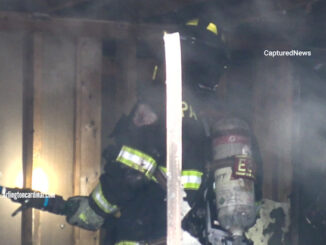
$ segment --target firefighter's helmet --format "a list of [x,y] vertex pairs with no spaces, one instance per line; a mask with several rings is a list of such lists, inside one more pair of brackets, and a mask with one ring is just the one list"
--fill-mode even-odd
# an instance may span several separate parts
[[180,35],[182,51],[183,80],[188,83],[194,88],[206,91],[215,91],[218,86],[221,76],[228,67],[229,61],[222,32],[215,23],[201,19],[192,19],[183,24],[179,31]]

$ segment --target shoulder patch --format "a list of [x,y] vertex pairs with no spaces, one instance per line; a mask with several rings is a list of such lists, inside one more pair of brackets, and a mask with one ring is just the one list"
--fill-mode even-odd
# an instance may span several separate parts
[[149,105],[143,104],[139,104],[136,109],[133,119],[133,123],[137,126],[139,127],[153,124],[155,122],[159,119],[158,118],[157,114],[153,111]]

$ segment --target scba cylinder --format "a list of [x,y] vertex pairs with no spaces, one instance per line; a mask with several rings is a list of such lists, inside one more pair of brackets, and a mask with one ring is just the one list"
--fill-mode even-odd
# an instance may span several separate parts
[[212,146],[213,150],[214,174],[216,201],[216,206],[218,215],[218,219],[221,226],[230,232],[235,239],[242,236],[245,230],[252,226],[255,221],[256,215],[254,181],[254,163],[251,156],[251,142],[249,126],[244,121],[234,118],[228,118],[218,121],[213,128],[213,137]]
[[218,160],[226,158],[232,156],[241,154],[242,155],[251,155],[251,145],[250,130],[248,125],[245,121],[235,118],[226,118],[218,121],[214,124],[212,130],[212,134],[213,138],[212,143],[213,160]]
[[218,216],[218,220],[222,227],[229,231],[234,237],[243,235],[243,232],[254,224],[256,216],[255,200],[254,193],[254,183],[252,180],[241,177],[239,178],[233,178],[233,171],[231,167],[227,167],[225,168],[221,168],[216,170],[214,175],[215,183],[216,205]]

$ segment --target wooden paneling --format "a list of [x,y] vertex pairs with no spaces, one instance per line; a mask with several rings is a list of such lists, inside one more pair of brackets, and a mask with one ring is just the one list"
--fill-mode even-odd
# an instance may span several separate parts
[[[113,62],[117,71],[114,76],[104,76],[103,85],[103,96],[102,101],[103,109],[102,114],[103,130],[102,139],[103,143],[102,145],[105,149],[110,141],[108,136],[109,136],[117,122],[123,114],[128,114],[131,110],[137,99],[137,81],[139,77],[144,78],[144,76],[141,76],[142,70],[139,70],[138,61],[136,55],[136,42],[132,34],[128,39],[118,42],[117,47],[116,56]],[[111,67],[105,67],[102,69],[114,69]],[[106,61],[104,65],[109,65]]]
[[136,63],[137,65],[136,52],[136,46],[135,39],[131,36],[127,39],[119,42],[117,49],[117,61],[120,66],[120,76],[121,82],[119,86],[117,101],[121,107],[121,112],[128,114],[136,101],[137,76],[137,69]]
[[[102,57],[102,45],[100,41],[92,38],[79,38],[77,46],[77,56],[76,99],[76,119],[75,138],[76,142],[75,147],[75,178],[74,195],[89,195],[97,183],[100,175],[101,159],[101,79]],[[100,240],[99,232],[91,232],[76,228],[74,230],[74,245],[98,245]]]
[[[41,107],[42,69],[42,55],[43,39],[41,35],[37,34],[26,34],[24,41],[23,72],[24,77],[23,90],[23,170],[23,188],[33,188],[32,183],[33,168],[35,163],[40,161],[42,148],[42,132],[41,128],[42,122]],[[40,244],[40,211],[36,210],[28,209],[22,211],[22,245]]]
[[[23,61],[23,74],[24,78],[23,85],[23,109],[22,113],[23,117],[22,129],[23,133],[22,138],[23,142],[22,146],[23,146],[22,162],[23,170],[23,187],[28,188],[32,188],[33,157],[33,152],[34,136],[33,132],[34,128],[33,121],[34,123],[34,91],[33,60],[34,44],[33,35],[29,35],[27,34],[24,41],[24,53],[21,58]],[[21,245],[33,245],[33,227],[31,224],[33,221],[34,212],[30,209],[22,211],[21,240]],[[39,214],[37,219],[39,222]]]
[[173,26],[144,24],[131,24],[124,22],[80,19],[70,18],[54,18],[47,16],[40,18],[36,16],[24,14],[20,14],[11,12],[0,12],[0,30],[21,31],[25,30],[26,31],[50,33],[55,35],[74,36],[82,37],[84,36],[102,38],[126,39],[132,31],[139,39],[152,40],[161,39],[163,30],[170,30],[174,28]]
[[[75,73],[75,58],[76,52],[74,40],[67,38],[58,36],[44,35],[43,38],[42,60],[43,58],[42,71],[42,104],[41,108],[42,118],[42,123],[41,127],[42,133],[42,146],[41,155],[37,164],[40,164],[48,176],[49,182],[49,192],[61,195],[65,198],[69,197],[73,195],[72,179],[73,174],[74,130],[74,95]],[[64,217],[42,212],[41,215],[41,244],[72,244],[72,227],[67,225]]]
[[[19,33],[5,33],[1,32],[0,35],[0,185],[15,186],[17,177],[22,170],[22,89],[23,73],[22,69],[23,45],[23,35]],[[8,245],[21,245],[21,232],[20,228],[21,224],[21,216],[20,214],[13,218],[9,215],[19,206],[6,199],[0,197],[0,243]]]
[[263,163],[263,197],[272,199],[276,201],[287,202],[291,191],[293,166],[292,165],[292,148],[293,104],[293,83],[292,64],[289,59],[282,57],[265,57],[256,61],[256,72],[254,80],[254,87],[253,96],[254,104],[253,127],[261,152]]
[[[0,66],[1,106],[0,118],[1,128],[1,171],[0,176],[1,184],[9,186],[16,186],[15,180],[21,170],[22,157],[22,93],[23,69],[26,83],[25,92],[25,129],[26,135],[24,160],[28,161],[29,177],[33,166],[42,168],[48,177],[49,187],[48,192],[63,195],[65,199],[75,194],[88,195],[96,184],[100,173],[101,151],[101,66],[102,56],[101,41],[85,38],[75,39],[58,35],[54,36],[42,33],[34,34],[27,34],[23,41],[22,34],[8,34],[0,33]],[[80,244],[99,244],[99,232],[78,231],[78,240],[72,226],[66,224],[65,217],[55,215],[48,213],[29,210],[26,214],[24,244]],[[6,240],[6,244],[20,245],[20,216],[10,219],[10,214],[17,206],[8,200],[2,199],[0,205],[4,205],[2,217],[7,217],[1,225],[0,237]],[[28,186],[31,186],[31,178],[27,178]],[[15,234],[8,238],[7,234]]]

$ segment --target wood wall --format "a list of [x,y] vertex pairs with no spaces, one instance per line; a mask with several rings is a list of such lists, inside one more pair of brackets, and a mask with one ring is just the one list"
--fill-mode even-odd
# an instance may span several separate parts
[[[101,145],[101,42],[95,39],[74,38],[37,33],[0,33],[0,58],[1,70],[0,75],[1,97],[0,126],[1,158],[1,184],[12,187],[16,185],[15,180],[22,168],[22,150],[23,70],[30,81],[29,86],[35,85],[32,91],[33,97],[32,116],[34,120],[23,122],[33,124],[28,128],[33,128],[33,137],[25,138],[27,145],[32,145],[32,164],[34,168],[42,168],[48,177],[49,185],[49,193],[57,193],[66,199],[75,194],[88,195],[97,182],[100,171]],[[80,231],[67,224],[64,217],[44,212],[33,211],[29,216],[24,213],[26,226],[23,231],[22,244],[99,244],[99,232]],[[3,218],[0,223],[0,239],[6,240],[6,244],[20,245],[20,217],[11,218],[10,214],[17,206],[8,200],[0,199],[2,207],[1,212]],[[26,48],[31,48],[34,52],[25,59],[24,55],[31,52],[22,52]],[[31,41],[31,45],[25,45],[26,37]],[[24,106],[28,110],[24,115],[31,113],[31,108]],[[39,177],[33,176],[34,180]]]
[[[20,33],[5,33],[1,32],[0,35],[0,185],[14,186],[18,175],[22,170],[22,84],[23,78],[22,65],[23,45],[23,35]],[[5,241],[5,244],[12,245],[16,245],[20,244],[20,240],[21,232],[20,228],[21,222],[21,216],[20,214],[13,218],[9,215],[19,206],[1,197],[0,202],[0,213],[1,217],[0,226],[0,241]]]
[[254,132],[256,136],[261,153],[263,162],[263,197],[277,201],[284,202],[288,202],[292,189],[292,181],[293,171],[292,158],[293,123],[294,113],[293,102],[294,86],[293,67],[289,58],[283,57],[264,57],[262,53],[260,58],[255,61],[255,67],[253,89],[253,115],[252,120]]
[[[15,187],[15,180],[24,167],[26,177],[31,177],[32,168],[41,167],[48,176],[49,188],[48,192],[62,195],[65,199],[74,195],[88,195],[97,183],[101,172],[102,135],[104,140],[122,113],[128,113],[136,99],[136,81],[138,77],[135,36],[135,31],[138,27],[142,30],[140,39],[152,40],[161,37],[162,31],[155,26],[122,24],[117,22],[104,22],[70,19],[36,20],[27,15],[0,12],[0,159],[0,185]],[[51,244],[96,245],[100,244],[99,232],[90,232],[73,227],[66,223],[65,218],[48,213],[30,210],[14,218],[10,217],[11,212],[19,206],[6,199],[0,199],[0,240],[9,245],[34,245]],[[109,93],[102,99],[102,43],[104,39],[119,40],[113,64],[120,69],[116,79],[107,80]],[[26,187],[31,184],[27,178]],[[103,66],[105,70],[112,67]]]

